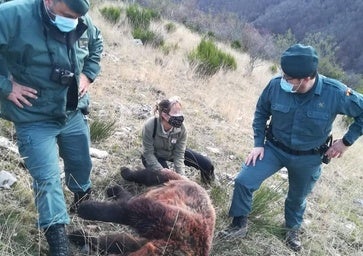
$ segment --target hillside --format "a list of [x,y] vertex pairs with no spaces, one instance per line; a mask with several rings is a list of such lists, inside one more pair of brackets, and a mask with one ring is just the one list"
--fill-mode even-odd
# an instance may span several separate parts
[[332,37],[336,45],[335,55],[339,64],[345,71],[360,74],[363,68],[363,60],[362,47],[360,47],[360,42],[363,37],[362,24],[363,2],[358,0],[340,1],[334,0],[312,1],[284,0],[263,0],[259,1],[239,0],[222,1],[218,0],[176,0],[165,2],[154,0],[134,0],[145,6],[149,6],[162,12],[164,16],[176,21],[185,23],[199,30],[206,32],[211,31],[216,35],[222,38],[230,41],[235,40],[244,40],[243,29],[244,24],[252,25],[258,29],[259,33],[266,37],[265,44],[271,43],[270,35],[285,34],[290,29],[298,41],[301,41],[310,35],[318,33],[324,38]]
[[[270,78],[274,75],[270,71],[271,63],[264,63],[253,70],[251,74],[247,73],[249,57],[222,44],[217,44],[220,48],[234,56],[238,66],[236,71],[230,72],[221,71],[206,80],[195,75],[186,58],[187,53],[200,42],[201,36],[192,32],[180,24],[176,24],[176,30],[170,34],[163,30],[166,21],[152,24],[153,28],[163,34],[166,43],[177,47],[166,56],[161,50],[135,44],[131,35],[130,29],[124,17],[115,25],[108,24],[101,16],[98,10],[100,6],[94,5],[90,15],[101,30],[105,41],[105,49],[102,60],[102,72],[90,89],[91,103],[90,123],[97,119],[104,120],[116,120],[116,128],[111,137],[91,146],[109,152],[108,157],[103,159],[93,158],[94,167],[92,177],[95,193],[93,197],[103,199],[105,187],[120,181],[119,170],[121,166],[137,167],[141,165],[140,154],[141,146],[140,131],[145,118],[151,115],[155,102],[163,97],[180,96],[183,101],[183,107],[189,134],[188,146],[206,154],[213,160],[220,184],[207,189],[213,201],[217,214],[216,233],[228,225],[230,220],[227,216],[233,185],[232,179],[238,172],[245,157],[253,146],[252,123],[254,109],[258,96]],[[359,202],[362,198],[363,167],[360,163],[363,145],[361,140],[352,146],[343,158],[335,160],[325,166],[323,175],[309,199],[304,226],[305,232],[303,238],[304,250],[298,255],[361,255],[363,248],[363,207]],[[34,227],[35,212],[32,202],[30,177],[23,167],[17,155],[0,147],[0,170],[6,170],[16,174],[19,181],[11,190],[0,190],[0,201],[3,208],[0,212],[0,255],[44,255],[45,239]],[[226,241],[215,238],[211,256],[266,255],[295,255],[284,245],[282,234],[284,193],[287,186],[283,175],[278,175],[266,182],[265,186],[278,193],[280,198],[263,206],[266,212],[251,219],[250,230],[247,238],[240,241]],[[115,224],[90,223],[73,216],[68,230],[88,227],[95,235],[115,230],[119,231],[123,228]],[[8,123],[1,122],[3,133],[11,138],[14,132]],[[199,182],[199,174],[191,169],[187,171],[188,177]],[[337,122],[333,136],[338,137],[341,133],[341,125]],[[72,194],[66,189],[67,201],[72,201]],[[76,255],[86,255],[75,248]],[[280,184],[280,190],[273,189]]]
[[340,63],[345,70],[350,70],[359,73],[363,70],[363,59],[362,48],[359,43],[363,36],[363,32],[361,28],[363,24],[361,17],[363,13],[363,2],[358,0],[339,1],[335,0],[311,1],[287,0],[265,0],[259,1],[239,0],[235,0],[223,2],[216,0],[200,0],[198,3],[199,8],[205,11],[211,11],[215,13],[223,11],[235,13],[243,20],[249,22],[262,31],[277,34],[285,34],[289,28],[299,41],[307,34],[320,32],[334,37],[339,48],[337,52],[337,57]]

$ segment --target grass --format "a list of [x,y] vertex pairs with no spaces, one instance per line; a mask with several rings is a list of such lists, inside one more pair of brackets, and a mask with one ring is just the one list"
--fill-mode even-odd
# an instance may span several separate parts
[[[222,70],[210,77],[202,79],[194,74],[187,60],[187,56],[199,43],[202,38],[179,24],[175,24],[175,31],[164,34],[165,44],[179,46],[165,55],[162,50],[147,46],[141,47],[133,44],[130,26],[120,22],[120,26],[111,26],[96,9],[90,15],[101,30],[106,41],[101,74],[91,86],[90,91],[92,98],[91,117],[107,117],[99,123],[115,122],[110,136],[97,141],[96,147],[108,151],[109,155],[106,159],[93,159],[92,180],[96,199],[104,199],[105,188],[112,184],[122,182],[119,170],[121,166],[137,167],[142,165],[140,159],[141,141],[140,137],[142,125],[145,120],[142,116],[150,116],[155,102],[163,97],[168,98],[175,95],[181,96],[189,135],[188,146],[209,156],[215,164],[215,171],[222,185],[207,189],[217,213],[216,234],[230,223],[231,219],[227,216],[233,189],[233,178],[239,171],[242,163],[253,145],[252,124],[253,113],[258,96],[274,73],[271,69],[272,62],[257,67],[249,76],[244,76],[250,58],[228,46],[219,44],[218,48],[233,55],[237,63],[236,71],[223,72]],[[360,138],[340,159],[335,159],[328,165],[324,165],[322,176],[309,198],[303,228],[303,249],[298,255],[304,256],[317,255],[327,256],[346,255],[360,256],[363,249],[363,206],[353,201],[363,198],[362,190],[363,168],[360,163],[363,144]],[[15,175],[19,181],[10,190],[0,189],[0,255],[18,256],[45,255],[47,246],[44,235],[35,228],[36,214],[33,201],[30,174],[23,168],[21,159],[16,153],[0,147],[0,170],[7,170]],[[266,181],[260,191],[256,194],[255,212],[249,221],[250,228],[246,239],[231,241],[221,240],[215,235],[211,256],[262,255],[296,255],[284,245],[282,224],[284,220],[283,212],[284,191],[288,185],[276,174]],[[95,235],[114,230],[121,231],[124,227],[110,223],[98,223],[81,220],[75,216],[71,216],[71,223],[68,227],[69,232],[75,229],[91,229]],[[15,132],[11,123],[0,120],[0,135],[13,140]],[[339,138],[342,134],[342,124],[337,122],[334,126],[334,137]],[[187,173],[189,178],[200,182],[198,172],[188,168]],[[71,202],[72,194],[64,187],[67,203]],[[143,187],[131,186],[135,193],[143,192]],[[77,247],[72,249],[78,255],[83,255]],[[163,65],[155,64],[161,58]]]
[[106,139],[111,136],[114,132],[115,126],[116,121],[111,119],[112,120],[108,120],[96,118],[90,122],[90,137],[92,142],[99,142]]

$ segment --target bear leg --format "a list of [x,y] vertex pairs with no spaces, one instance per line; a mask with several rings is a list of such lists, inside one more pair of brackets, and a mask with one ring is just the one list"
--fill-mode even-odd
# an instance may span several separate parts
[[95,220],[107,222],[113,222],[117,223],[124,224],[127,214],[127,209],[125,208],[126,204],[121,201],[104,202],[98,201],[88,200],[83,202],[79,205],[77,213],[79,217],[89,220]]
[[121,170],[121,175],[125,180],[132,181],[138,183],[143,184],[147,186],[152,186],[159,185],[171,180],[178,180],[183,179],[183,177],[177,173],[171,170],[167,170],[163,169],[164,170],[155,171],[147,169],[142,169],[134,171],[133,171],[126,167],[122,167]]
[[73,232],[69,236],[69,240],[73,243],[80,246],[85,246],[83,245],[88,244],[93,251],[99,251],[103,253],[110,254],[110,253],[123,254],[132,252],[137,251],[141,248],[147,243],[147,239],[139,238],[135,237],[130,234],[126,233],[110,233],[106,235],[100,236],[99,237],[93,236],[82,230],[78,230]]

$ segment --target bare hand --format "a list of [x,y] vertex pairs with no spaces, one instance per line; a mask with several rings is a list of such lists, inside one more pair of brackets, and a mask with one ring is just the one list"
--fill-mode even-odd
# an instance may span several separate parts
[[87,92],[91,83],[91,82],[87,76],[85,74],[81,73],[80,76],[79,92],[79,96],[80,98],[84,96]]
[[330,158],[340,158],[348,148],[348,147],[344,145],[342,139],[338,139],[337,141],[336,139],[330,147],[325,154],[327,156]]
[[264,147],[254,147],[250,153],[247,157],[246,161],[245,162],[246,165],[250,165],[252,161],[252,165],[255,166],[256,160],[262,160],[264,156]]
[[37,94],[37,91],[35,89],[25,86],[19,84],[14,81],[12,81],[12,91],[7,98],[7,99],[11,101],[17,106],[20,108],[22,108],[25,106],[23,105],[31,106],[33,105],[27,100],[27,98],[31,98],[36,99],[38,98],[36,94]]

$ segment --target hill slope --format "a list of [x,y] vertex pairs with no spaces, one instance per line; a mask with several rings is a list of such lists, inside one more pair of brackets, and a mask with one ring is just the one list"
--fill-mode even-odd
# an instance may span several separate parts
[[285,34],[288,29],[291,29],[297,39],[301,40],[307,33],[313,33],[322,32],[323,34],[333,36],[338,44],[337,58],[345,70],[352,70],[359,74],[363,69],[363,58],[362,49],[360,42],[363,37],[363,21],[361,17],[363,13],[363,2],[359,0],[352,0],[344,1],[334,0],[326,1],[272,0],[263,0],[259,1],[239,0],[222,1],[216,0],[199,0],[197,5],[204,11],[220,12],[225,11],[235,13],[243,20],[252,24],[261,30],[276,34]]
[[[220,72],[208,79],[202,79],[195,76],[186,59],[186,54],[198,44],[202,38],[178,24],[175,33],[165,33],[163,29],[164,22],[153,24],[153,28],[164,34],[166,43],[176,45],[176,50],[167,55],[156,49],[146,46],[137,45],[133,42],[129,27],[123,18],[119,24],[112,26],[102,19],[96,5],[91,12],[91,16],[102,32],[105,39],[105,50],[102,62],[102,72],[90,89],[92,100],[90,120],[116,120],[116,130],[110,138],[92,146],[110,152],[106,159],[93,159],[94,166],[92,177],[96,198],[104,198],[105,187],[120,181],[119,168],[123,166],[137,167],[141,166],[140,155],[141,144],[140,133],[145,117],[152,114],[151,110],[157,99],[178,95],[182,98],[186,124],[189,130],[188,146],[206,154],[213,160],[221,185],[208,189],[217,212],[216,233],[230,223],[227,212],[233,187],[232,178],[238,173],[240,166],[253,144],[253,138],[251,126],[254,108],[258,96],[272,75],[269,70],[270,64],[266,63],[254,69],[251,75],[245,75],[249,57],[236,52],[222,44],[218,46],[236,57],[238,68],[233,72]],[[363,146],[359,140],[346,154],[345,158],[337,160],[324,167],[324,173],[309,201],[304,227],[306,230],[303,238],[304,250],[298,255],[358,255],[362,250],[363,208],[352,201],[363,197],[361,187],[363,176],[362,167],[358,163]],[[19,164],[11,170],[19,179],[17,186],[9,191],[1,190],[0,201],[4,207],[0,213],[0,254],[7,255],[36,255],[44,252],[45,239],[37,231],[33,225],[35,214],[31,201],[31,184],[29,176]],[[286,184],[281,176],[277,176],[265,183],[268,188],[281,184],[280,198],[265,205],[266,213],[252,219],[250,231],[247,238],[240,241],[225,241],[215,238],[212,254],[216,256],[257,255],[294,255],[284,244],[281,233],[281,226],[283,222],[283,203]],[[93,228],[94,234],[123,229],[119,225],[90,223],[73,216],[69,229]],[[15,158],[11,152],[6,152],[7,158],[0,159],[0,169],[8,169],[10,160]],[[198,173],[190,169],[187,173],[190,178],[199,181]],[[66,190],[67,200],[72,201],[71,194]],[[277,210],[273,216],[268,217],[271,210]],[[337,124],[336,134],[341,133]],[[22,235],[27,238],[20,242]],[[74,248],[81,255],[85,255]]]

